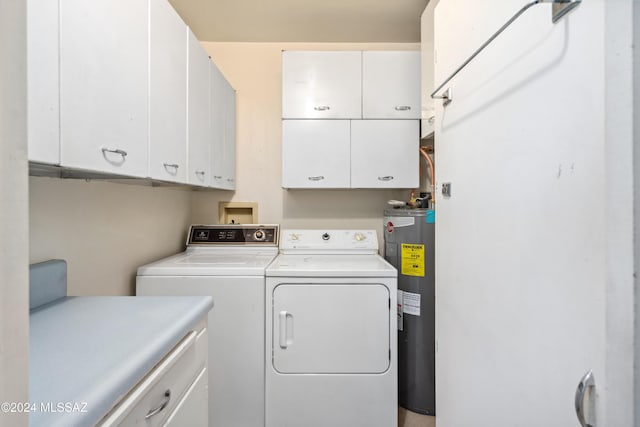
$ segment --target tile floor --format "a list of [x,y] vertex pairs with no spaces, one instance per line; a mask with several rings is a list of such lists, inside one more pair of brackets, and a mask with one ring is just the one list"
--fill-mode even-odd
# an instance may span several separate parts
[[398,427],[436,427],[436,417],[432,416],[424,415],[413,412],[401,407],[398,407]]

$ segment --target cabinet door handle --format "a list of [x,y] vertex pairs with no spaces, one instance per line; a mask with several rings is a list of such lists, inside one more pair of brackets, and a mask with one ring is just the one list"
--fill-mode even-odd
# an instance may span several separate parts
[[590,370],[582,377],[576,389],[575,396],[575,409],[577,417],[581,426],[584,427],[595,427],[593,423],[588,423],[585,418],[584,403],[586,393],[588,388],[593,388],[595,385],[595,381],[594,376],[592,371]]
[[323,106],[316,106],[315,105],[314,110],[319,111],[325,111],[330,110],[330,106],[326,105],[321,105]]
[[390,181],[394,179],[394,177],[392,176],[379,176],[377,179],[380,181]]
[[169,404],[171,397],[171,393],[170,389],[167,389],[164,394],[165,397],[163,401],[159,406],[154,409],[151,410],[146,414],[145,419],[148,419],[156,415],[166,408],[165,407]]
[[205,171],[197,170],[195,172],[196,175],[203,177],[205,176]]
[[230,182],[234,182],[234,179],[232,178],[228,178],[227,181]]
[[406,106],[395,106],[395,110],[398,111],[407,111],[412,109],[410,108],[412,107],[404,105]]
[[172,163],[163,163],[165,169],[174,169],[174,173],[177,173],[177,171],[179,167],[179,165],[175,163],[171,164]]
[[215,178],[213,179],[218,179],[216,180],[222,179],[222,176],[217,175],[213,177]]
[[435,116],[431,116],[427,119],[429,124],[434,124],[435,120]]
[[127,152],[121,149],[111,149],[103,147],[104,148],[101,148],[103,155],[107,153],[112,153],[117,154],[122,156],[123,160],[128,154]]
[[320,181],[325,179],[325,177],[323,176],[310,176],[309,175],[308,180],[313,181]]

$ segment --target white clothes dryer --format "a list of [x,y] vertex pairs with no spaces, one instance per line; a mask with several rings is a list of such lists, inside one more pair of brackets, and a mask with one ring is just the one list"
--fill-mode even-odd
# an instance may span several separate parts
[[264,427],[264,320],[265,270],[278,254],[279,225],[191,225],[189,232],[186,251],[138,268],[136,284],[136,295],[205,295],[213,297],[214,307],[208,314],[209,426]]
[[359,427],[397,427],[397,270],[378,255],[378,240],[375,230],[283,230],[280,245],[280,254],[267,269],[265,306],[266,318],[266,427]]

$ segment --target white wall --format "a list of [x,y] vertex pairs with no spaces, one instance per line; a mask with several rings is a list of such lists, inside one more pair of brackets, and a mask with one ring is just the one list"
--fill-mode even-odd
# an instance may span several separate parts
[[338,228],[361,227],[381,229],[382,212],[388,199],[409,200],[409,191],[377,190],[282,190],[281,185],[281,50],[419,50],[419,44],[358,44],[342,43],[338,44],[284,43],[202,43],[237,93],[237,192],[195,192],[193,199],[193,222],[214,223],[218,222],[218,201],[253,201],[258,203],[259,223],[279,223],[284,227],[333,227]]
[[[27,240],[28,232],[27,213],[26,102],[26,4],[20,1],[2,1],[0,7],[0,53],[3,63],[0,73],[0,263],[0,402],[28,402],[28,253]],[[26,426],[28,422],[27,414],[0,414],[0,426],[15,427]]]
[[137,267],[151,261],[183,250],[188,226],[191,218],[191,190],[181,187],[154,187],[106,182],[30,177],[29,184],[30,263],[38,262],[54,258],[65,259],[68,264],[68,295],[134,295],[135,277]]

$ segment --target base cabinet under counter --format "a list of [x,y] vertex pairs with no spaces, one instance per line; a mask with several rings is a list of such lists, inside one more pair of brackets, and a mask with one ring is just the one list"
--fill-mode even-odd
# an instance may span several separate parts
[[123,427],[144,425],[148,427],[169,426],[208,427],[208,410],[207,335],[206,322],[202,321],[197,329],[190,332],[133,388],[127,393],[96,426],[103,427],[119,426]]

